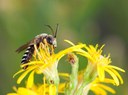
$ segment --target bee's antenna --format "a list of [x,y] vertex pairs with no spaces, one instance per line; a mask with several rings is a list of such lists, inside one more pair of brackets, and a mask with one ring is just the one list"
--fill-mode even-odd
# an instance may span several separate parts
[[52,32],[52,35],[56,34],[54,32],[54,31],[50,25],[44,25],[50,28]]
[[57,24],[56,30],[54,36],[56,38],[59,27],[59,24]]

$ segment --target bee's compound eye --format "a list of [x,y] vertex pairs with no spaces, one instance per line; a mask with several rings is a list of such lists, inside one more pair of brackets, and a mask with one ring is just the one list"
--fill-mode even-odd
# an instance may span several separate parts
[[52,45],[53,43],[53,37],[49,36],[46,38],[48,43]]

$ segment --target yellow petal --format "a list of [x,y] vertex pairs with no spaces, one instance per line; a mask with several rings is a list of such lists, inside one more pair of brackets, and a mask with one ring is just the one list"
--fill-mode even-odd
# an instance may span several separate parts
[[59,76],[69,77],[70,75],[67,73],[59,73]]
[[103,81],[105,77],[105,73],[103,68],[99,66],[97,66],[98,70],[98,75],[100,80]]
[[119,81],[116,75],[110,70],[106,68],[105,70],[110,74],[108,75],[111,75],[115,82],[117,86],[119,85]]
[[54,85],[50,85],[49,88],[49,95],[56,95],[56,87]]
[[88,58],[88,59],[93,60],[89,53],[85,52],[81,52],[81,51],[76,54],[78,54]]
[[56,58],[59,58],[64,55],[70,52],[74,52],[77,51],[77,52],[86,45],[84,44],[81,44],[73,46],[61,51],[60,52],[56,54]]
[[121,83],[122,84],[123,84],[123,80],[119,73],[115,70],[113,69],[111,69],[114,74],[118,77]]
[[17,73],[16,72],[13,76],[13,78],[20,73],[24,71],[24,69],[19,70]]
[[107,95],[107,94],[105,90],[101,88],[96,86],[96,87],[91,88],[92,91],[97,95]]
[[9,93],[6,95],[18,95],[20,94],[14,93]]
[[37,93],[31,90],[24,88],[20,87],[18,90],[18,94],[21,95],[39,95]]
[[63,40],[66,42],[72,45],[73,47],[74,45],[71,41],[67,40]]
[[41,60],[42,60],[42,57],[37,48],[35,44],[34,46],[35,50],[38,56],[38,59]]
[[22,67],[26,66],[27,65],[34,65],[38,63],[39,64],[43,63],[40,61],[30,61],[29,63],[25,64],[22,65]]
[[69,81],[69,77],[70,77],[68,73],[59,73],[59,76],[63,78],[62,79]]
[[31,88],[33,86],[34,82],[34,71],[32,71],[28,78],[27,83],[27,88]]
[[115,90],[107,86],[102,84],[99,84],[97,85],[103,89],[105,89],[105,90],[110,92],[114,94],[116,93]]
[[100,88],[101,87],[106,90],[114,94],[116,93],[114,89],[113,89],[108,86],[100,84]]
[[111,65],[107,66],[110,68],[113,68],[122,72],[124,72],[126,71],[118,67]]
[[58,89],[59,93],[64,93],[66,83],[61,83],[60,82],[59,87]]
[[33,67],[28,67],[26,71],[18,78],[17,83],[18,84],[20,84],[24,77],[32,70],[38,66],[31,66]]
[[115,85],[115,83],[113,79],[105,78],[103,82],[106,83],[111,83]]

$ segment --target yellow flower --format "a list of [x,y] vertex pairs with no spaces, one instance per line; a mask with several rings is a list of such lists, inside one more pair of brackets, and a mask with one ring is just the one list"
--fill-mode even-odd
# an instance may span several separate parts
[[[103,84],[101,84],[101,82],[106,83],[110,83],[116,85],[122,84],[123,82],[123,80],[118,71],[125,72],[124,70],[118,67],[111,65],[111,62],[110,55],[106,56],[102,55],[102,49],[104,46],[104,45],[100,48],[99,49],[97,44],[95,47],[91,45],[87,46],[86,45],[81,43],[81,44],[76,45],[71,42],[67,40],[65,41],[67,42],[72,45],[72,46],[57,53],[54,53],[54,48],[47,43],[47,41],[43,42],[45,43],[40,43],[39,49],[38,47],[37,49],[36,45],[34,45],[35,51],[32,58],[29,63],[24,64],[20,67],[29,66],[24,70],[23,68],[14,75],[14,78],[17,74],[22,73],[19,77],[17,81],[18,84],[20,84],[23,79],[28,75],[28,78],[26,82],[26,87],[20,87],[14,91],[16,91],[16,93],[10,93],[7,95],[55,95],[59,92],[60,93],[68,92],[66,93],[74,93],[74,95],[79,95],[83,93],[84,95],[88,93],[89,90],[92,90],[95,94],[100,95],[106,95],[106,91],[108,91],[112,93],[115,93],[115,91],[111,88]],[[74,73],[68,74],[63,73],[59,74],[57,69],[59,61],[62,57],[73,52],[74,52],[83,56],[88,59],[88,63],[86,68],[81,72],[77,74],[73,72]],[[37,74],[43,74],[46,79],[44,79],[43,84],[39,85],[35,85],[34,82],[34,76],[35,72]],[[67,77],[69,82],[59,83],[59,75],[65,77],[63,78],[67,79]],[[105,75],[106,71],[112,78],[113,79],[107,79]],[[72,63],[76,62],[70,58],[69,57],[71,63],[74,62]],[[73,68],[74,64],[72,67],[72,70],[76,70],[78,73],[78,69],[77,70]],[[68,89],[69,86],[72,89]],[[74,75],[76,75],[75,77],[74,79]],[[79,65],[76,67],[78,68]],[[47,83],[45,82],[46,80],[47,82]],[[76,83],[75,85],[73,84]],[[78,76],[78,80],[77,78]],[[72,88],[73,86],[73,90]]]
[[35,92],[33,90],[22,87],[19,87],[16,91],[16,93],[9,93],[6,95],[40,95]]
[[[35,51],[34,55],[33,60],[32,60],[28,63],[21,66],[23,67],[27,65],[28,65],[28,68],[25,70],[22,69],[16,73],[13,77],[15,77],[17,74],[22,73],[20,77],[18,78],[17,83],[20,84],[22,80],[23,80],[25,76],[29,74],[28,80],[27,83],[27,88],[31,88],[33,86],[34,80],[34,73],[41,74],[43,73],[45,75],[46,79],[52,79],[53,81],[50,80],[50,82],[56,82],[56,80],[58,77],[58,70],[57,72],[58,61],[65,55],[71,52],[77,52],[81,49],[79,48],[83,48],[85,46],[84,44],[80,44],[72,46],[55,54],[54,51],[53,47],[49,47],[47,43],[43,44],[44,43],[41,43],[39,48],[37,49],[36,45],[34,45],[35,49]],[[70,42],[69,40],[68,42]]]
[[117,71],[117,70],[122,72],[126,72],[124,70],[116,66],[111,65],[111,62],[110,55],[106,56],[103,56],[102,53],[102,49],[104,46],[104,45],[100,48],[98,50],[98,45],[95,46],[95,47],[91,45],[87,46],[85,46],[85,50],[81,50],[81,53],[79,53],[80,55],[85,56],[88,60],[88,64],[91,65],[93,72],[95,72],[93,71],[97,72],[97,74],[100,80],[103,81],[104,81],[105,77],[105,72],[106,72],[112,77],[115,82],[115,85],[119,85],[119,80],[121,83],[122,84],[123,84],[123,80],[120,75]]
[[[46,80],[44,76],[43,80],[43,84],[37,84],[39,85],[32,84],[34,85],[30,88],[26,87],[28,86],[24,87],[19,87],[18,89],[15,87],[13,87],[13,88],[15,92],[16,93],[9,93],[6,95],[57,95],[56,91],[57,93],[57,90],[58,90],[58,93],[64,93],[65,83],[60,83],[58,89],[57,88],[56,87],[54,84],[46,84]],[[68,74],[63,73],[62,75],[61,73],[61,76],[65,76],[68,77]]]
[[56,95],[56,86],[52,84],[51,85],[45,84],[41,85],[37,85],[39,86],[33,85],[34,86],[30,88],[20,87],[17,89],[15,89],[16,93],[9,93],[6,95]]

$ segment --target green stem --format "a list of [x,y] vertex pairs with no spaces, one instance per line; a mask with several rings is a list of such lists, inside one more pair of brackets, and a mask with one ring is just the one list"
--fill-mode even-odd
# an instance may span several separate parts
[[[46,70],[45,75],[47,82],[49,85],[52,84],[56,86],[56,95],[58,95],[58,88],[60,80],[59,77],[58,73],[57,66],[58,63],[54,64],[50,67],[48,69],[47,67],[47,72]],[[49,71],[49,72],[48,73],[48,71]]]
[[66,95],[73,95],[75,91],[78,81],[77,76],[78,78],[78,66],[79,68],[78,60],[77,56],[73,54],[74,62],[75,63],[71,63],[72,69],[70,77],[70,81],[68,87],[67,89],[66,87],[65,94]]
[[[80,88],[77,89],[74,95],[82,95],[84,89],[86,85],[87,85],[91,82],[89,81],[87,81],[83,83],[80,87]],[[87,90],[86,95],[87,95],[88,91]],[[85,94],[84,93],[84,95],[85,95]]]
[[[97,75],[97,72],[96,72],[95,65],[91,64],[89,62],[85,72],[84,73],[83,81],[79,88],[78,87],[74,95],[83,95],[83,92],[85,87],[87,88],[86,92],[84,92],[84,95],[87,95],[90,88],[89,84],[94,80],[94,81]],[[86,94],[85,94],[86,93]]]

